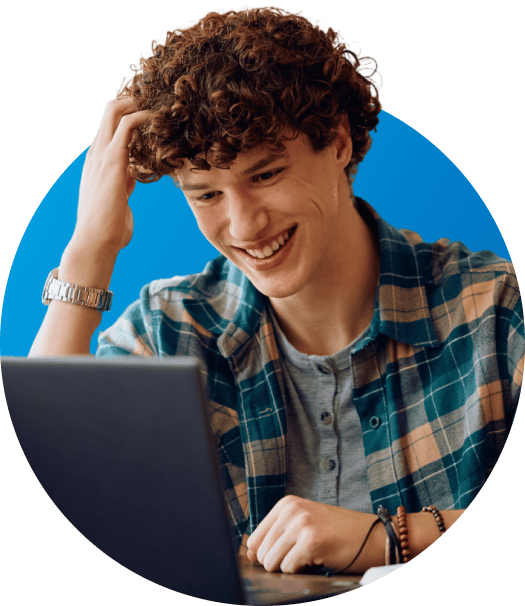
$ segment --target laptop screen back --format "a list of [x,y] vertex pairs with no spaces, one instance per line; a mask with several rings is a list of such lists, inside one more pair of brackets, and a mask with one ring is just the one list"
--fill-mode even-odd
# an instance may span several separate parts
[[155,359],[102,359],[78,357],[74,358],[2,358],[2,370],[7,402],[18,439],[37,478],[59,509],[82,534],[109,556],[137,574],[168,588],[200,598],[227,603],[243,603],[234,553],[221,494],[206,415],[202,374],[196,361],[189,358]]

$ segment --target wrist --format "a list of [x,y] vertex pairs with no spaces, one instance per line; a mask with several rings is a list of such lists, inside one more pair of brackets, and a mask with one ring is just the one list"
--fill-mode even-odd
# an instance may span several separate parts
[[[411,555],[412,559],[421,553],[441,536],[441,533],[434,517],[431,513],[420,512],[406,514],[406,519]],[[447,530],[453,524],[460,516],[464,510],[442,510],[441,513]],[[399,536],[399,524],[396,516],[392,515],[392,521]]]
[[[409,540],[409,546],[412,558],[416,557],[436,540],[440,535],[433,517],[422,513],[408,513],[406,516],[406,523]],[[397,516],[393,515],[392,522],[399,537],[400,531]]]
[[[372,529],[369,536],[364,545],[361,553],[351,567],[345,569],[345,573],[356,574],[362,574],[370,568],[384,565],[385,551],[385,546],[386,534],[384,526],[380,523],[376,523]],[[377,519],[376,514],[363,514],[369,517],[367,521],[360,524],[364,541],[366,532]],[[352,554],[350,552],[349,560]]]

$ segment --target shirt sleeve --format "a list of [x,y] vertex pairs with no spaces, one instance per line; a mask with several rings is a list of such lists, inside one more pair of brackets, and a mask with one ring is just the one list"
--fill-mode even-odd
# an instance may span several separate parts
[[510,398],[512,408],[510,412],[512,419],[514,416],[520,394],[523,381],[525,354],[524,318],[522,300],[519,295],[510,318],[507,348],[507,356]]
[[131,304],[114,324],[99,335],[96,353],[98,357],[114,357],[128,355],[132,355],[144,357],[153,357],[158,355],[157,349],[154,342],[151,326],[151,315],[149,289],[149,284],[142,288],[140,299]]

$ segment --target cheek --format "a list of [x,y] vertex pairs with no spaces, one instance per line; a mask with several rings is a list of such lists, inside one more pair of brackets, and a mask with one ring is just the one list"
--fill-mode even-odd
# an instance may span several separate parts
[[325,218],[328,214],[332,214],[335,209],[337,202],[337,188],[334,188],[333,182],[325,179],[319,175],[319,179],[313,182],[311,178],[309,180],[297,178],[290,181],[290,198],[294,200],[294,207],[302,213],[319,217]]
[[286,185],[282,192],[283,197],[287,199],[289,204],[296,206],[302,201],[306,202],[313,197],[314,198],[318,195],[319,185],[311,180],[300,175],[298,176],[294,176],[287,180]]

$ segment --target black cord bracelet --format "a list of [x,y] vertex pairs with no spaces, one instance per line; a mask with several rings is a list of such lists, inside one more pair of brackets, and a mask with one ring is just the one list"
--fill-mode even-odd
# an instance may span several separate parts
[[372,524],[368,531],[368,532],[363,542],[356,555],[350,563],[350,564],[339,570],[335,571],[327,567],[322,568],[317,572],[324,574],[328,577],[333,576],[331,575],[339,574],[344,571],[351,567],[355,562],[361,553],[368,540],[369,537],[372,531],[375,526],[380,520],[376,519]]
[[378,517],[384,525],[386,530],[389,541],[389,555],[390,563],[396,563],[396,550],[398,555],[398,561],[402,562],[403,560],[401,545],[398,537],[391,522],[391,517],[389,511],[381,505],[379,505],[377,512]]

